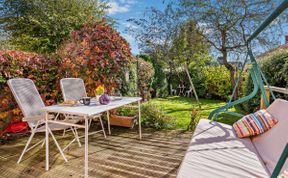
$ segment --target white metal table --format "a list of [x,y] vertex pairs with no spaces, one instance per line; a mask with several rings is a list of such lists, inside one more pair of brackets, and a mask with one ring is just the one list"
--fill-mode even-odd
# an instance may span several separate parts
[[48,121],[48,117],[49,113],[55,113],[75,115],[80,116],[85,118],[85,125],[73,124],[68,123],[64,123],[60,121],[49,120],[49,122],[51,122],[73,126],[80,128],[84,128],[85,130],[85,151],[84,155],[85,163],[84,169],[85,171],[84,178],[88,178],[88,128],[89,130],[88,124],[88,120],[89,118],[101,113],[106,112],[107,112],[108,124],[108,131],[110,135],[111,133],[109,117],[109,110],[117,108],[126,105],[136,102],[138,102],[138,114],[139,136],[140,140],[142,136],[141,125],[141,119],[140,104],[141,98],[139,97],[124,97],[120,100],[111,101],[108,105],[103,105],[97,104],[95,103],[88,106],[81,105],[77,106],[66,106],[56,105],[44,107],[42,110],[45,112],[46,126],[46,134],[45,139],[46,147],[46,170],[49,170],[49,134],[47,125]]

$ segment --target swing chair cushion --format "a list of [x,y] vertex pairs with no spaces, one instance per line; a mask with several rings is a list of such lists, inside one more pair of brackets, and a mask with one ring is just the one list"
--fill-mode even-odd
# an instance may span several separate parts
[[[288,101],[277,99],[267,108],[267,112],[276,118],[278,122],[273,128],[262,134],[249,138],[238,138],[232,126],[220,123],[210,121],[205,119],[201,119],[198,124],[178,172],[177,178],[204,178],[211,177],[215,178],[232,177],[234,178],[253,177],[269,178],[272,173],[287,143],[288,139],[287,129],[288,125],[288,116],[287,112],[288,108]],[[287,159],[281,171],[281,173],[288,169],[288,161]]]
[[198,124],[178,172],[177,178],[211,178],[209,177],[218,178],[228,177],[239,178],[248,177],[250,178],[255,177],[268,178],[269,175],[250,138],[244,138],[242,139],[238,138],[232,126],[212,121],[205,119],[201,119]]
[[[288,136],[287,132],[288,124],[288,101],[280,99],[276,99],[266,110],[278,120],[278,122],[273,128],[266,132],[255,137],[252,137],[252,141],[254,145],[258,151],[262,159],[270,173],[272,174],[273,171],[288,141]],[[288,170],[288,161],[287,159],[281,171]]]
[[265,110],[263,109],[251,114],[245,116],[241,119],[237,121],[237,122],[233,124],[233,127],[236,133],[239,138],[243,138],[257,135],[261,134],[265,132],[270,129],[278,122],[276,118],[274,117],[269,113]]

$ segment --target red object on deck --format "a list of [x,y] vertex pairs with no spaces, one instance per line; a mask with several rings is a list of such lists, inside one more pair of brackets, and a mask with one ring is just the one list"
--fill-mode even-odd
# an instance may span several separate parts
[[4,129],[3,133],[16,133],[23,132],[28,130],[28,126],[27,122],[24,122],[20,121],[22,122],[17,122],[11,123],[5,128],[7,129]]

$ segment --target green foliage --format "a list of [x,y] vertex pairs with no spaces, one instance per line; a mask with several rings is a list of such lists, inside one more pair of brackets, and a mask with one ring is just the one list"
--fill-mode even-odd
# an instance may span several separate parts
[[190,20],[180,25],[180,26],[177,33],[173,36],[172,40],[173,42],[170,51],[173,62],[174,60],[175,66],[187,65],[191,63],[191,62],[198,63],[199,63],[199,66],[204,63],[206,62],[201,60],[206,58],[204,57],[203,59],[202,55],[208,54],[208,46],[200,31],[196,28],[196,23]]
[[141,114],[142,124],[147,127],[159,129],[170,129],[174,127],[175,125],[174,119],[168,115],[162,110],[160,106],[154,104],[148,103],[146,103],[141,105]]
[[0,25],[1,29],[10,35],[8,39],[18,50],[32,51],[40,53],[49,53],[54,52],[71,31],[80,27],[88,18],[95,20],[100,19],[104,14],[105,4],[101,4],[96,0],[52,0],[1,0],[2,4],[0,11],[1,16]]
[[151,57],[148,55],[139,55],[140,58],[144,59],[144,60],[149,62],[152,63],[155,73],[153,77],[151,86],[153,90],[152,93],[152,97],[166,97],[168,94],[168,89],[166,75],[163,70],[164,68],[163,62],[160,61],[155,59],[156,58]]
[[228,99],[229,95],[231,94],[232,88],[230,81],[230,75],[228,70],[223,66],[215,66],[211,67],[206,67],[203,69],[204,79],[205,77],[204,83],[206,91],[206,96],[207,98],[211,98],[224,99],[224,100]]
[[[137,96],[137,65],[135,61],[131,61],[128,66],[129,79],[128,81],[124,80],[121,80],[121,86],[120,90],[122,94],[122,95],[129,96]],[[127,77],[126,74],[122,74],[125,76],[120,77],[123,79]]]
[[[281,87],[286,88],[288,85],[288,51],[286,50],[279,49],[272,53],[267,55],[266,57],[261,58],[260,63],[261,68],[268,82],[271,86]],[[258,109],[259,109],[260,103],[260,93],[259,90],[257,94],[254,98],[243,104],[244,107],[247,112],[252,112]],[[253,84],[252,79],[250,76],[246,81],[245,85],[244,94],[246,96],[251,93],[253,89]],[[287,95],[283,95],[278,93],[274,93],[276,97],[277,98],[281,98],[288,99]]]
[[150,98],[150,94],[152,79],[154,75],[154,69],[151,63],[144,60],[140,58],[137,59],[138,67],[138,89],[140,93],[140,96],[145,100],[149,99]]
[[[189,67],[189,71],[192,79],[194,83],[198,96],[202,98],[218,99],[223,100],[227,100],[232,92],[232,87],[230,82],[230,78],[229,71],[223,66],[207,66],[199,67],[198,64],[191,63]],[[171,76],[170,80],[173,86],[173,88],[176,88],[180,83],[184,84],[184,86],[190,86],[187,75],[184,71],[179,71],[181,72],[174,72]]]

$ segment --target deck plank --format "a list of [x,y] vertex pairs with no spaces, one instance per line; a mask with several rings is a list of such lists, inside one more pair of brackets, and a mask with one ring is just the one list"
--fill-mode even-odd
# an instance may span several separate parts
[[[89,137],[89,176],[99,178],[159,178],[175,178],[180,164],[192,136],[192,132],[185,132],[177,130],[171,131],[157,131],[150,129],[143,129],[142,141],[138,139],[137,130],[121,128],[112,128],[112,134],[105,139],[100,133]],[[77,178],[83,177],[84,170],[84,139],[80,140],[83,144],[82,148],[79,148],[77,144],[72,144],[70,148],[65,153],[69,163],[65,163],[62,158],[58,153],[52,139],[50,139],[50,170],[46,172],[44,167],[45,153],[45,149],[39,146],[27,153],[21,163],[17,164],[16,162],[29,136],[25,136],[9,141],[4,144],[0,145],[0,178],[23,178],[50,177],[54,178],[61,177]],[[61,137],[61,133],[56,133],[57,139],[62,147],[66,144],[73,138],[70,132],[65,137]],[[44,134],[38,134],[35,138],[34,143],[44,138]],[[80,130],[79,132],[83,134]]]

